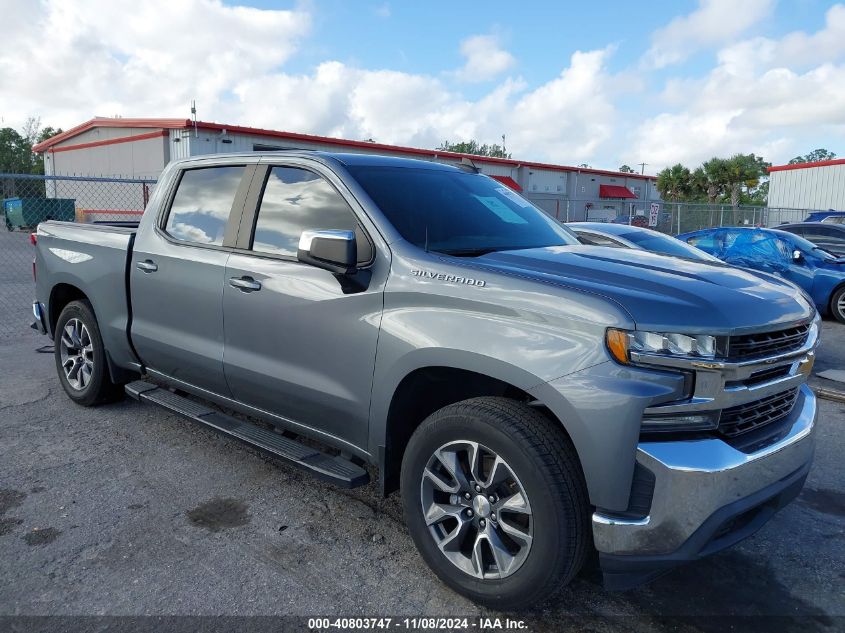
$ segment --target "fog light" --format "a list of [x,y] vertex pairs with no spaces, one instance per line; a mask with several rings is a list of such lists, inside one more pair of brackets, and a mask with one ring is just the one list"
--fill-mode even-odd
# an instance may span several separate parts
[[718,427],[719,417],[719,412],[708,412],[704,413],[667,415],[647,415],[642,419],[641,432],[647,433],[656,432],[680,432],[713,430]]

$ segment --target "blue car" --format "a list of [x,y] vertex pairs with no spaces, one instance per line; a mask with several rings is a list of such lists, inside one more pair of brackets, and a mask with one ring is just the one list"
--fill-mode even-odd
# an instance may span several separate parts
[[678,238],[732,265],[776,274],[799,286],[814,302],[821,313],[831,315],[845,324],[845,258],[837,257],[803,238],[785,231],[757,228],[722,227],[681,234]]

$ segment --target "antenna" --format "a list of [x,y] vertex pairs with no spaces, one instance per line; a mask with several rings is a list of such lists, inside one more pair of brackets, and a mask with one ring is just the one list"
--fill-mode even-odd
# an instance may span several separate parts
[[191,118],[194,129],[195,134],[195,138],[198,138],[198,131],[196,113],[196,100],[191,100],[191,106],[190,110],[191,114]]

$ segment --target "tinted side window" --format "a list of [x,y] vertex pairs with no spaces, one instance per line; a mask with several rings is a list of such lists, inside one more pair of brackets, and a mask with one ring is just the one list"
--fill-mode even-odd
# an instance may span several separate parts
[[273,167],[268,176],[258,213],[253,237],[252,250],[295,258],[300,237],[304,230],[351,230],[356,232],[358,248],[358,262],[363,263],[371,259],[371,250],[367,239],[360,228],[352,211],[341,195],[322,177],[308,170],[292,167]]
[[808,240],[812,242],[829,241],[835,236],[835,230],[827,227],[818,226],[820,227],[806,227],[804,230],[803,236]]
[[227,166],[186,170],[182,176],[172,203],[165,230],[170,235],[176,239],[205,244],[221,245],[233,202],[244,171],[244,166]]

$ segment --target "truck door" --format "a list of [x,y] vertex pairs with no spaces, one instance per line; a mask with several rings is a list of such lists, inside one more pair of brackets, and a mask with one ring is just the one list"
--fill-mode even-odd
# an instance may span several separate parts
[[236,236],[245,193],[255,166],[224,165],[185,169],[177,177],[177,182],[156,222],[148,224],[136,239],[130,270],[132,317],[131,333],[133,343],[143,363],[148,369],[221,395],[230,396],[223,372],[223,290],[225,265]]
[[[223,307],[225,330],[224,372],[234,397],[243,403],[285,418],[290,424],[306,426],[360,447],[366,446],[369,405],[377,342],[383,304],[383,289],[388,267],[385,253],[379,255],[362,223],[363,215],[350,195],[351,205],[340,191],[344,186],[335,176],[320,166],[294,162],[259,168],[246,203],[237,248],[226,265]],[[297,247],[302,231],[312,229],[356,230],[359,265],[363,267],[352,280],[297,261]],[[250,206],[256,212],[250,218]]]

